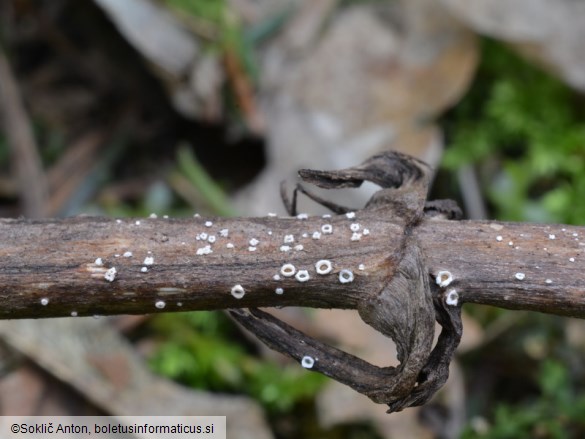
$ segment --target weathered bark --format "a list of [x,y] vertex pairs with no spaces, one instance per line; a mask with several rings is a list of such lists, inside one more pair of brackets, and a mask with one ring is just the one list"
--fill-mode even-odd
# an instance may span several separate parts
[[[299,306],[327,308],[355,308],[364,295],[380,292],[395,269],[404,226],[392,218],[380,217],[378,210],[357,211],[354,220],[345,216],[297,218],[183,219],[148,219],[115,221],[111,219],[82,217],[59,220],[0,220],[0,319],[70,316],[73,311],[79,315],[140,314],[165,311],[205,310],[250,307]],[[452,272],[453,280],[449,287],[457,290],[461,301],[585,318],[585,285],[582,250],[585,227],[493,222],[425,220],[412,231],[425,253],[429,272],[433,277],[441,270]],[[296,268],[308,270],[310,280],[303,282],[282,276],[280,270],[284,263],[292,263]],[[334,268],[330,274],[318,275],[314,263],[323,259],[331,260]],[[352,242],[350,224],[357,224],[371,232]],[[341,269],[350,269],[354,275],[353,282],[341,284],[338,277]],[[246,293],[240,300],[231,295],[231,288],[240,284]],[[116,277],[111,283],[103,275],[111,266],[116,268]],[[322,225],[332,225],[333,234],[322,233]],[[209,246],[213,253],[198,255],[197,250]],[[203,233],[216,238],[214,244],[200,237]],[[286,235],[293,235],[294,243],[284,243]],[[153,257],[153,265],[143,264],[146,257]],[[95,265],[96,258],[102,258],[104,266]],[[154,307],[157,301],[164,301],[164,308]],[[321,232],[320,239],[313,239],[313,232]],[[228,229],[228,237],[220,236],[223,229]],[[280,251],[283,245],[290,246],[290,251]],[[283,288],[283,294],[275,294],[277,288]],[[249,244],[252,239],[260,241],[255,245]]]

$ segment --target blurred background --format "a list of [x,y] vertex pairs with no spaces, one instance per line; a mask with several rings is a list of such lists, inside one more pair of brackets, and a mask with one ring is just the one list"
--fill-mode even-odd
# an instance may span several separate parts
[[[218,216],[284,214],[278,194],[280,180],[294,181],[298,168],[333,169],[354,165],[381,150],[396,149],[422,158],[437,170],[430,197],[457,199],[468,218],[582,224],[585,218],[585,3],[571,1],[427,0],[0,0],[0,217],[60,217],[83,214],[117,217],[214,215]],[[218,311],[93,319],[0,322],[0,414],[227,414],[234,438],[585,438],[585,325],[580,320],[467,305],[464,309],[464,338],[445,388],[427,406],[391,415],[360,395],[267,350]],[[298,328],[381,365],[395,364],[394,347],[349,312],[317,310],[276,310]],[[332,194],[338,202],[361,207],[374,188]],[[319,207],[303,199],[300,209],[318,213]]]

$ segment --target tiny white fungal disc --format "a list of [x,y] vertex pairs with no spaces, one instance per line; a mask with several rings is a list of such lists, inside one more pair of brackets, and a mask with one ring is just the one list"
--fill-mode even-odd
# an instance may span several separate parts
[[314,366],[315,360],[310,356],[304,356],[301,361],[301,365],[303,368],[310,369]]
[[270,212],[266,215],[269,217],[275,217],[278,215],[275,213]]
[[47,298],[42,298],[40,301],[41,305],[46,306],[49,304],[49,299]]
[[221,237],[228,237],[229,233],[229,229],[226,228],[226,229],[219,230],[221,231],[219,232]]
[[365,270],[365,266],[364,264],[360,264],[358,267],[359,270]]
[[301,244],[299,244],[294,247],[295,252],[296,251],[300,251],[304,250],[304,246]]
[[157,219],[158,217],[156,213],[151,213],[149,216],[149,218],[153,219]]
[[302,234],[303,239],[304,238],[308,238],[308,232],[307,234],[306,232]]
[[154,258],[151,256],[146,256],[143,262],[144,265],[153,265],[154,263]]
[[177,306],[180,307],[184,306],[183,305],[182,302],[177,302]]
[[278,286],[275,290],[275,293],[279,295],[282,295],[284,292],[283,288],[279,287]]
[[239,299],[243,298],[245,294],[245,290],[241,285],[237,284],[238,285],[234,285],[231,289],[231,294],[234,298]]
[[301,213],[297,215],[297,218],[303,220],[309,219],[308,218],[308,214],[306,213]]
[[575,258],[572,257],[570,258],[569,259],[570,262],[575,262]]
[[79,314],[75,311],[73,311],[70,313],[71,317],[77,317],[78,315]]
[[95,262],[93,263],[97,266],[101,266],[103,265],[103,261],[102,258],[98,258],[100,257],[96,258]]
[[352,271],[347,269],[344,269],[339,272],[339,281],[344,284],[352,282],[354,280],[354,276]]
[[139,226],[141,223],[138,219],[136,222],[135,220],[135,225]]
[[515,274],[515,278],[518,280],[522,280],[525,279],[525,274],[520,272],[519,272]]
[[457,292],[453,289],[452,289],[448,291],[445,301],[447,305],[456,306],[457,306],[459,297]]
[[441,287],[445,287],[449,285],[452,282],[453,278],[452,274],[448,271],[439,271],[436,277],[436,284],[440,286]]
[[357,241],[361,240],[361,236],[363,236],[359,233],[353,233],[351,239],[351,241]]
[[208,240],[209,243],[214,243],[216,240],[216,236],[214,235],[210,235],[207,240]]
[[163,215],[163,219],[167,219],[170,217],[167,215]]
[[548,238],[552,240],[556,239],[556,236],[553,234],[549,234]]
[[284,245],[280,246],[280,251],[285,252],[287,252],[291,250],[291,247],[287,245]]
[[310,278],[309,274],[307,270],[300,270],[296,273],[295,277],[297,281],[301,282],[305,282],[309,280]]
[[282,265],[280,272],[284,277],[292,277],[296,273],[296,269],[294,265],[289,263]]
[[291,233],[291,235],[285,235],[284,239],[284,243],[290,243],[294,242],[294,237]]
[[145,266],[144,266],[142,267],[141,268],[141,272],[146,273],[148,270],[149,269]]
[[133,256],[131,255],[133,255],[131,251],[127,251],[123,254],[124,255],[122,256],[128,258]]
[[113,282],[116,276],[117,272],[116,268],[114,267],[112,267],[105,272],[104,277],[107,281],[112,282]]
[[352,219],[355,218],[355,212],[348,212],[345,214],[348,219]]
[[207,240],[208,238],[208,234],[204,232],[203,232],[198,235],[199,239],[203,240]]
[[226,248],[231,249],[235,248],[234,247],[234,244],[232,243],[227,243],[226,246]]
[[330,214],[324,214],[323,213],[322,218],[331,218],[332,215]]
[[332,270],[332,265],[331,261],[327,260],[319,260],[315,265],[316,272],[321,275],[325,275],[331,272]]
[[257,238],[251,238],[249,242],[250,246],[257,246],[259,244],[259,240],[255,239]]
[[364,228],[362,233],[365,237],[366,236],[370,234],[370,230],[368,228]]
[[358,223],[352,223],[350,226],[350,230],[353,232],[358,232],[360,229],[360,224]]
[[257,248],[253,246],[249,246],[248,249],[251,253],[252,252],[256,251]]
[[123,223],[122,222],[122,220],[120,219],[116,219],[116,223],[119,224]]
[[213,252],[211,249],[210,245],[207,245],[203,247],[198,249],[197,248],[196,254],[199,255],[205,255],[209,254]]
[[280,275],[276,274],[273,276],[273,280],[278,281],[281,279]]
[[499,243],[500,242],[503,240],[503,237],[499,235],[496,237],[496,239]]
[[546,278],[545,283],[550,284],[552,283],[552,280],[551,279],[547,279]]
[[155,307],[158,309],[164,309],[166,305],[167,304],[163,301],[158,301],[155,303]]
[[312,239],[317,240],[319,240],[321,237],[321,233],[317,231],[314,231],[312,235]]
[[324,234],[332,234],[333,230],[333,226],[330,224],[323,224],[321,228],[321,232]]
[[210,227],[214,224],[210,221],[206,221],[205,224],[206,227]]

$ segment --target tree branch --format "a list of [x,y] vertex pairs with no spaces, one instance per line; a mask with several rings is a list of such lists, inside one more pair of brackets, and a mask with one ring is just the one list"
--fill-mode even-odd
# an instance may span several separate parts
[[[382,215],[380,210],[363,210],[350,220],[345,216],[297,218],[218,218],[117,220],[87,217],[52,220],[0,220],[0,319],[38,318],[80,315],[140,314],[164,311],[206,310],[251,307],[300,306],[324,308],[355,308],[363,296],[380,291],[394,271],[401,241],[402,225]],[[413,231],[426,255],[429,272],[434,277],[440,271],[449,271],[454,277],[449,287],[457,290],[460,301],[585,318],[585,281],[583,248],[585,227],[496,222],[425,220]],[[288,263],[308,272],[309,280],[305,282],[281,275],[281,268]],[[332,272],[325,275],[317,274],[315,264],[320,260],[331,260]],[[338,273],[344,269],[352,270],[354,282],[340,283]],[[351,224],[359,224],[362,230],[370,231],[353,242]],[[235,285],[241,285],[246,293],[240,300],[230,293]],[[105,280],[105,272],[112,267],[116,269],[114,281]],[[331,224],[333,233],[325,234],[323,227]],[[294,236],[294,242],[284,242],[287,235]],[[164,308],[155,308],[157,301],[164,301]],[[144,263],[149,256],[154,260],[152,266]],[[104,265],[95,265],[99,257]],[[316,231],[320,239],[312,238]]]

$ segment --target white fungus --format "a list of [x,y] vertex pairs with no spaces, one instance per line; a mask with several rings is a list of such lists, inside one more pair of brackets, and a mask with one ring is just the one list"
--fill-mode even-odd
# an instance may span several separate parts
[[570,263],[571,262],[575,262],[575,258],[574,257],[570,257],[572,258],[569,258]]
[[279,274],[275,274],[273,277],[273,280],[277,281],[281,280],[281,278]]
[[207,239],[208,242],[210,243],[214,243],[216,240],[216,236],[214,235],[210,235]]
[[119,224],[123,223],[122,222],[122,220],[120,219],[116,219],[116,223]]
[[323,213],[322,218],[331,218],[332,215],[330,214],[324,214]]
[[370,230],[368,228],[364,228],[362,233],[365,237],[366,236],[370,234]]
[[234,244],[232,243],[227,243],[226,246],[226,248],[231,249],[235,248],[234,247]]
[[291,247],[287,245],[284,245],[280,246],[280,251],[285,252],[287,252],[291,250]]
[[295,245],[294,250],[296,251],[300,251],[304,250],[304,246],[301,244],[297,244],[299,245]]
[[552,283],[552,280],[551,279],[547,279],[546,278],[545,283],[550,284]]
[[151,213],[149,216],[149,218],[153,219],[157,219],[158,217],[156,213]]
[[270,212],[266,215],[269,217],[275,217],[278,215],[275,213]]
[[499,235],[496,237],[496,239],[499,243],[500,242],[503,240],[503,237]]
[[251,246],[249,246],[248,249],[248,251],[253,252],[257,250],[257,247]]
[[255,239],[257,238],[253,238],[249,240],[250,247],[251,246],[257,246],[259,244],[259,240]]
[[358,232],[360,229],[360,224],[358,223],[352,223],[350,226],[350,230],[353,232]]
[[166,303],[164,301],[160,300],[155,303],[155,307],[158,309],[164,309],[166,305]]
[[333,230],[333,226],[330,224],[323,224],[321,228],[321,232],[324,234],[332,234]]
[[351,237],[351,241],[357,241],[361,240],[361,236],[363,236],[359,233],[353,233]]
[[71,317],[77,317],[78,315],[77,311],[73,311],[70,313]]
[[281,267],[280,272],[284,277],[292,277],[296,273],[296,269],[294,265],[289,263],[285,264]]
[[177,306],[180,307],[184,306],[183,305],[182,302],[177,302]]
[[135,223],[135,225],[139,226],[141,223],[139,220],[136,220]]
[[309,274],[307,270],[300,270],[296,273],[295,277],[297,281],[302,282],[307,282],[310,278]]
[[133,256],[133,253],[130,251],[126,251],[123,255],[123,257],[128,258]]
[[239,299],[243,298],[245,294],[245,289],[239,284],[235,285],[231,288],[231,294],[234,298]]
[[321,275],[325,275],[331,272],[332,270],[332,265],[331,261],[327,260],[319,260],[315,265],[316,272]]
[[304,356],[301,361],[301,365],[303,368],[310,369],[314,366],[315,360],[310,356]]
[[219,230],[221,231],[219,232],[221,237],[228,237],[229,233],[229,229],[226,228],[226,229]]
[[306,232],[302,234],[303,239],[304,238],[308,238],[308,232],[307,234]]
[[103,265],[103,261],[102,258],[98,257],[94,262],[95,265],[97,266],[101,266]]
[[552,240],[556,239],[556,236],[554,234],[550,234],[549,233],[548,238]]
[[146,273],[148,270],[149,269],[145,266],[144,266],[142,267],[141,268],[141,272]]
[[364,269],[365,271],[365,265],[363,264],[359,264],[358,269],[363,271]]
[[213,252],[210,245],[207,245],[203,247],[198,249],[197,248],[196,254],[199,255],[205,255],[210,254]]
[[49,299],[47,298],[42,298],[40,301],[41,305],[46,306],[49,304]]
[[344,283],[343,284],[352,282],[354,280],[354,276],[352,271],[347,269],[344,269],[339,272],[339,279],[340,283]]
[[321,233],[317,231],[314,231],[312,235],[312,239],[317,240],[319,240],[321,237]]
[[278,286],[275,290],[275,293],[279,295],[282,295],[284,292],[283,288],[279,287]]
[[290,235],[285,235],[284,239],[284,243],[290,243],[294,242],[294,237],[291,233]]
[[458,294],[455,289],[452,289],[448,291],[445,301],[446,304],[452,306],[457,306],[459,297]]
[[304,220],[308,219],[308,214],[306,213],[299,213],[297,216],[298,219]]
[[525,274],[521,272],[519,272],[515,274],[515,278],[518,280],[522,280],[525,279]]
[[345,214],[348,219],[352,219],[355,218],[355,212],[348,212]]
[[144,265],[153,265],[154,263],[154,258],[151,256],[146,256],[143,262]]
[[436,277],[436,284],[441,287],[445,287],[449,285],[452,282],[453,278],[452,274],[448,271],[439,271]]
[[163,215],[163,219],[167,219],[170,217],[167,215]]
[[117,272],[116,268],[114,267],[112,267],[105,272],[104,277],[107,281],[112,282],[113,282],[116,276]]
[[214,224],[213,223],[212,221],[206,221],[204,225],[206,226],[204,227],[210,227]]

